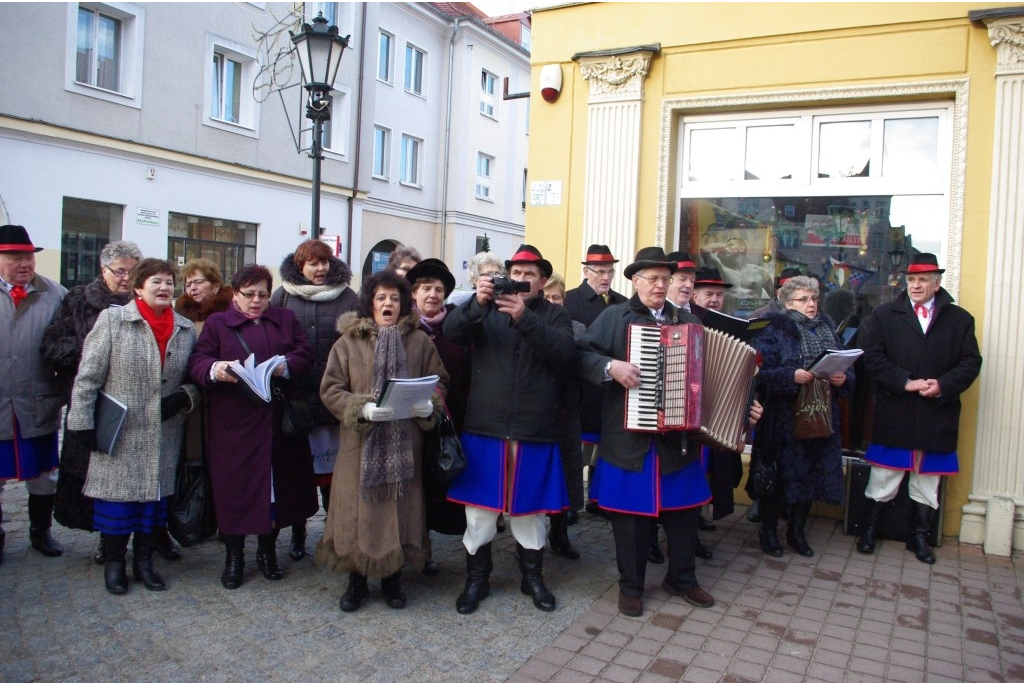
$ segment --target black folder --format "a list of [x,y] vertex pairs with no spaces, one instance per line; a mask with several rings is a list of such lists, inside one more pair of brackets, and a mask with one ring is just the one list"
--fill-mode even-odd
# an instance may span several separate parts
[[98,451],[108,454],[112,454],[115,447],[128,410],[127,405],[104,391],[100,389],[95,406],[94,425]]

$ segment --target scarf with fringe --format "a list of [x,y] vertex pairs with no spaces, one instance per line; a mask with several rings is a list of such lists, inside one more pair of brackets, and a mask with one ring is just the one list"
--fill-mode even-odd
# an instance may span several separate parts
[[[360,469],[360,496],[364,501],[377,502],[396,500],[404,494],[413,477],[414,465],[409,421],[403,420],[373,422],[364,440]],[[407,377],[407,360],[398,325],[378,327],[374,353],[374,366],[371,393],[379,398],[386,379]]]

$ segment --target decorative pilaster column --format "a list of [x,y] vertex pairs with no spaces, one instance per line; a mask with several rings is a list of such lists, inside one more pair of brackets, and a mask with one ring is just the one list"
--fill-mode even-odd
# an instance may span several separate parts
[[1024,254],[1024,115],[1024,16],[978,16],[987,24],[990,41],[997,51],[992,180],[985,317],[982,335],[983,365],[980,378],[979,416],[971,492],[962,517],[961,542],[984,543],[986,553],[1009,555],[1012,549],[1024,549],[1024,460],[1020,459],[1024,435],[1024,407],[1021,390],[1024,385],[1024,320],[1020,306],[1020,277]]
[[[649,70],[652,55],[659,51],[658,45],[579,54],[573,57],[579,63],[582,76],[590,85],[585,171],[583,250],[590,244],[606,244],[623,264],[631,262],[636,250],[639,168],[643,95],[643,82]],[[632,292],[620,270],[613,283],[613,289],[628,295]]]

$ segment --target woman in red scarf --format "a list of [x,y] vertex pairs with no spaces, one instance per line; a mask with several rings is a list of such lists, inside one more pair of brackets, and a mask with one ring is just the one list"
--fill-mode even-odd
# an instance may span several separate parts
[[[169,499],[175,489],[175,473],[183,435],[184,415],[198,398],[196,386],[186,384],[187,362],[197,336],[191,322],[171,310],[176,276],[175,267],[167,261],[149,258],[137,263],[130,277],[135,298],[124,307],[104,309],[86,339],[67,420],[68,429],[92,449],[84,493],[94,499],[94,528],[103,534],[106,590],[119,595],[128,591],[125,557],[129,536],[133,536],[133,576],[150,590],[165,590],[165,580],[153,569],[154,531],[166,525]],[[95,406],[100,389],[129,408],[111,453],[98,451],[94,420]]]

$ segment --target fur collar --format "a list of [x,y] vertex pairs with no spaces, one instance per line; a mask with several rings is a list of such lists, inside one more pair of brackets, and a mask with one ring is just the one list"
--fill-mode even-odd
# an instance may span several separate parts
[[[330,268],[324,286],[350,285],[352,273],[348,265],[343,261],[332,256],[329,260]],[[294,252],[284,258],[280,267],[280,274],[283,281],[290,284],[307,286],[312,285],[310,281],[302,275],[301,269],[293,262]]]
[[92,282],[85,285],[83,289],[83,295],[88,306],[95,310],[100,311],[105,309],[112,305],[124,306],[134,298],[131,292],[123,293],[111,291],[104,280],[101,276]]
[[[371,338],[376,336],[376,327],[372,318],[362,317],[355,311],[344,313],[338,320],[337,325],[338,332],[343,335],[347,334],[357,338]],[[406,336],[411,332],[419,328],[420,322],[419,317],[414,310],[400,319],[398,325],[402,336]]]
[[230,307],[234,289],[225,284],[213,297],[201,304],[197,304],[189,295],[183,294],[176,300],[174,308],[176,312],[194,322],[203,322],[211,315],[218,312],[227,311]]

